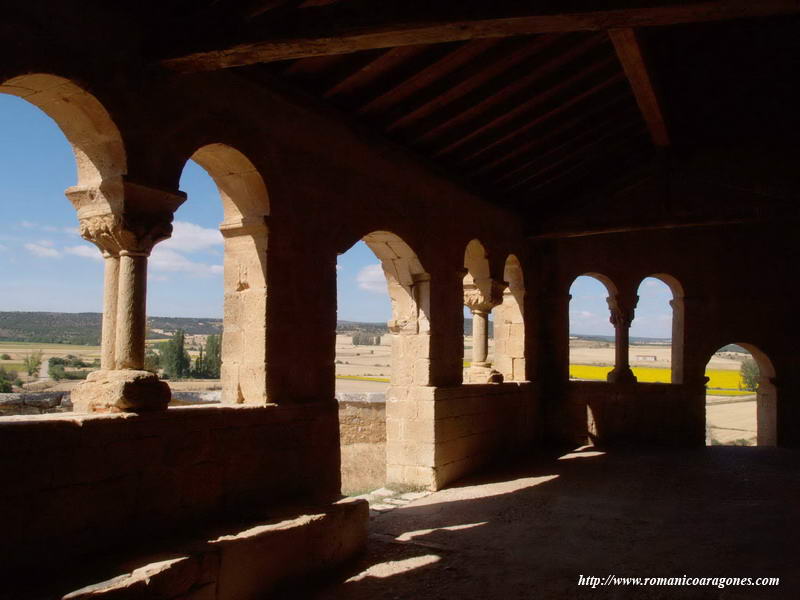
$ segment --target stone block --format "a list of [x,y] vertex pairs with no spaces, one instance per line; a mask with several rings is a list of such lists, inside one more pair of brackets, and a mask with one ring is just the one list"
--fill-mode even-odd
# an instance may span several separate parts
[[136,412],[156,411],[165,410],[171,397],[169,386],[155,375],[147,371],[127,370],[117,370],[115,371],[94,371],[72,391],[71,398],[75,412],[83,413],[131,411]]

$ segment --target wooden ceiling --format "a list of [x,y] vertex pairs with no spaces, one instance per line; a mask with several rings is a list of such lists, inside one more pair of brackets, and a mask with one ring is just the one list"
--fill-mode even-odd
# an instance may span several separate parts
[[[476,189],[492,202],[528,213],[595,188],[638,169],[677,140],[687,142],[691,128],[704,128],[682,114],[692,106],[684,88],[690,84],[713,96],[714,90],[703,86],[703,74],[687,67],[697,59],[709,70],[724,68],[730,42],[747,47],[753,32],[780,21],[784,39],[799,33],[800,0],[720,1],[662,0],[607,0],[546,2],[449,0],[439,2],[340,0],[256,0],[229,2],[210,0],[171,5],[182,28],[165,43],[152,44],[163,67],[183,73],[236,67],[245,77],[276,76],[407,149]],[[770,45],[762,40],[760,51],[768,60]],[[664,92],[663,83],[679,88]],[[684,71],[696,79],[687,81]]]

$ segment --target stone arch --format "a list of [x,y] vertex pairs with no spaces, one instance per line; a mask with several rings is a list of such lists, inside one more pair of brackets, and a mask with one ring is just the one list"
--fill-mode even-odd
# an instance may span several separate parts
[[415,251],[396,234],[386,231],[374,231],[361,238],[378,258],[387,281],[387,286],[392,308],[392,316],[388,326],[392,341],[392,371],[389,397],[406,396],[408,386],[428,386],[430,382],[429,355],[430,309],[430,275],[426,272]]
[[506,259],[503,278],[507,285],[504,291],[501,304],[495,308],[494,328],[495,354],[494,366],[504,377],[505,381],[525,381],[525,340],[524,303],[525,289],[523,271],[520,261],[515,255],[511,254]]
[[488,254],[483,244],[478,239],[473,239],[467,244],[464,255],[464,275],[463,279],[464,305],[472,312],[472,359],[469,369],[464,370],[464,382],[471,383],[501,382],[504,376],[493,368],[488,359],[488,342],[489,316],[493,308],[501,303],[505,284],[492,279]]
[[224,239],[224,298],[221,377],[223,402],[262,404],[267,401],[266,351],[268,282],[267,270],[269,198],[263,178],[250,160],[238,150],[225,144],[213,143],[200,148],[190,157],[208,172],[217,185],[223,208],[224,219],[220,226]]
[[67,190],[67,194],[81,217],[108,213],[121,214],[123,207],[122,177],[127,169],[125,148],[119,130],[102,104],[91,94],[68,79],[54,75],[37,73],[17,76],[0,83],[0,93],[5,93],[19,97],[35,105],[56,122],[72,147],[76,160],[77,184]]
[[[778,391],[776,385],[776,372],[773,364],[768,355],[755,345],[745,342],[734,342],[732,343],[743,348],[749,352],[757,364],[759,371],[759,382],[756,394],[756,420],[757,446],[777,446],[777,425]],[[708,356],[707,364],[718,350]],[[730,344],[723,344],[720,348],[724,347]]]
[[672,310],[671,337],[671,383],[676,384],[684,383],[684,371],[685,314],[684,297],[684,289],[679,280],[673,276],[665,273],[656,273],[645,276],[639,283],[637,290],[641,288],[643,281],[649,278],[658,280],[666,285],[672,293],[672,298],[669,303]]
[[428,425],[420,411],[420,405],[429,407],[432,396],[430,360],[430,289],[431,279],[414,250],[397,234],[384,230],[378,230],[367,234],[361,238],[379,260],[386,279],[392,310],[388,326],[391,342],[391,376],[385,404],[386,428],[386,481],[397,483],[413,483],[420,469],[420,449],[430,438],[430,432],[424,428]]
[[[568,325],[566,335],[569,336],[573,333],[572,330],[573,319],[572,312],[573,288],[577,281],[582,277],[586,277],[591,278],[599,282],[606,289],[606,307],[608,310],[609,321],[608,325],[613,333],[613,326],[610,321],[611,311],[611,306],[615,303],[618,296],[618,288],[611,278],[599,272],[592,271],[588,271],[575,276],[570,283],[569,288],[569,292],[566,297],[567,302]],[[568,363],[572,364],[572,355]],[[617,361],[615,357],[614,366],[616,366]],[[616,342],[615,340],[615,356],[616,354]]]

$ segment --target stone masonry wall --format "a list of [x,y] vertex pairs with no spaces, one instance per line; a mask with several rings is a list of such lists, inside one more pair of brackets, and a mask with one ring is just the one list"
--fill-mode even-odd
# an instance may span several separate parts
[[[384,486],[386,479],[386,425],[385,402],[383,394],[340,394],[339,398],[352,398],[348,400],[339,399],[339,413],[341,456],[342,493],[346,495],[354,495]],[[352,397],[360,397],[357,401]]]
[[390,396],[387,405],[387,478],[390,483],[401,482],[425,488],[438,489],[499,457],[508,457],[531,449],[539,437],[541,422],[533,384],[527,383],[504,383],[500,384],[476,384],[436,388],[412,388],[403,398]]
[[18,567],[49,562],[62,566],[95,553],[146,540],[151,541],[213,522],[268,517],[270,508],[291,500],[295,504],[331,501],[339,496],[339,450],[335,406],[269,407],[182,407],[155,414],[69,415],[47,415],[36,417],[5,417],[0,420],[0,431],[5,451],[0,459],[0,511],[13,517],[5,520],[0,550],[0,564],[11,572]]
[[567,403],[573,419],[569,424],[570,430],[562,434],[564,439],[574,439],[576,443],[584,443],[587,439],[597,444],[634,443],[677,445],[696,445],[704,443],[704,429],[705,389],[701,386],[646,383],[615,385],[604,382],[570,382],[568,386]]

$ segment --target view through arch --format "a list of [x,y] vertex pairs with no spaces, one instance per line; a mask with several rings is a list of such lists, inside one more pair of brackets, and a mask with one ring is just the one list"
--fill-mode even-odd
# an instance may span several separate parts
[[673,370],[673,313],[674,297],[673,290],[661,277],[651,276],[642,280],[637,291],[638,299],[633,320],[630,329],[629,361],[632,369],[639,382],[659,383],[670,383],[675,382]]
[[711,446],[722,445],[749,446],[777,446],[776,428],[777,392],[774,382],[775,373],[769,358],[754,346],[744,343],[722,346],[712,355],[706,367],[705,375],[708,379],[706,386],[706,444]]
[[569,292],[570,296],[569,317],[569,367],[570,379],[583,380],[605,381],[608,374],[615,366],[615,332],[610,320],[608,299],[614,293],[613,284],[603,275],[578,275],[571,285]]
[[367,235],[340,256],[337,262],[337,319],[335,368],[337,398],[339,402],[342,463],[342,492],[347,495],[361,493],[383,486],[387,477],[387,401],[406,398],[411,388],[428,385],[427,372],[419,366],[426,360],[429,324],[427,313],[429,278],[412,249],[398,235],[378,230]]
[[[0,291],[0,327],[5,332],[0,347],[0,391],[44,391],[67,392],[100,366],[100,349],[103,302],[103,256],[97,248],[80,237],[76,209],[65,196],[65,190],[74,190],[78,184],[97,189],[106,177],[117,178],[124,169],[125,156],[116,129],[96,99],[66,80],[52,76],[28,76],[0,84],[0,152],[4,157],[0,169],[3,186],[0,199],[4,217],[0,223],[0,272],[4,273]],[[52,404],[41,408],[39,412],[64,412],[72,409],[65,397],[56,397]],[[11,404],[3,407],[1,415],[17,414],[21,408]],[[71,97],[73,104],[59,103],[58,98]],[[96,131],[108,125],[110,131]]]

